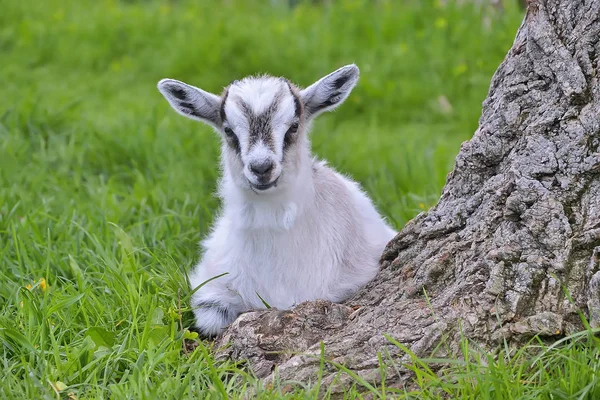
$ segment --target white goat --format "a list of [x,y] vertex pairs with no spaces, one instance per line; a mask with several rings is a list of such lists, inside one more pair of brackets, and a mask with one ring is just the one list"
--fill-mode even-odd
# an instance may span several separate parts
[[385,223],[359,185],[312,157],[307,133],[311,120],[320,113],[336,108],[346,99],[358,80],[359,70],[356,65],[348,65],[326,76],[302,91],[286,79],[267,76],[246,78],[229,85],[220,97],[176,80],[164,79],[158,83],[158,89],[177,112],[185,116],[211,125],[222,137],[222,163],[223,175],[218,189],[224,206],[210,234],[203,242],[203,257],[190,278],[193,289],[210,280],[193,295],[192,301],[198,329],[205,335],[212,336],[221,333],[239,314],[249,310],[265,308],[264,302],[275,308],[288,309],[304,301],[322,299],[339,302],[349,297],[378,273],[378,260],[385,246],[396,233]]

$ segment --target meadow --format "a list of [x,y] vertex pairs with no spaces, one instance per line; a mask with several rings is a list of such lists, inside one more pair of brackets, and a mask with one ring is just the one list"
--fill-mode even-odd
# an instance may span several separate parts
[[[158,80],[169,76],[218,93],[231,81],[253,73],[283,75],[304,86],[344,64],[355,62],[362,69],[360,82],[343,108],[316,121],[311,136],[315,154],[361,183],[396,229],[435,203],[461,144],[474,133],[492,75],[510,47],[524,13],[515,3],[507,2],[503,10],[482,6],[443,4],[437,1],[355,0],[298,3],[249,1],[135,0],[66,1],[0,0],[0,325],[0,398],[12,399],[239,398],[251,387],[259,398],[314,398],[320,387],[313,385],[262,387],[243,366],[214,361],[210,342],[200,340],[193,331],[186,274],[198,258],[198,242],[207,232],[220,203],[214,196],[218,174],[218,138],[207,126],[176,116],[155,88]],[[472,355],[440,372],[433,372],[425,361],[413,360],[419,389],[395,393],[405,398],[562,398],[583,392],[596,375],[589,362],[597,359],[599,347],[592,336],[583,334],[559,346],[545,349],[535,361],[520,353],[494,359]],[[359,382],[348,390],[347,398],[360,398],[367,389]],[[386,396],[375,387],[375,397]]]

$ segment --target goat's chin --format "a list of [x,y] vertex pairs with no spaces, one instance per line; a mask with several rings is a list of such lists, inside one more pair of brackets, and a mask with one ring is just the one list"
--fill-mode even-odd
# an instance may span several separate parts
[[255,183],[249,180],[247,182],[249,190],[255,193],[260,194],[273,193],[271,192],[277,191],[281,176],[278,176],[277,178],[270,182],[266,184],[261,184]]

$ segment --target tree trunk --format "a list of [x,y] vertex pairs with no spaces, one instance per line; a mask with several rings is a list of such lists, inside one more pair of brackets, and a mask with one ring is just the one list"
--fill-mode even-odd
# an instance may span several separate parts
[[[471,140],[463,144],[437,206],[411,220],[385,250],[381,260],[382,270],[375,280],[344,305],[321,301],[305,303],[290,311],[261,311],[242,314],[217,342],[222,356],[248,360],[258,377],[272,376],[277,365],[280,378],[314,382],[319,368],[320,341],[324,342],[325,359],[339,363],[371,381],[381,380],[378,353],[398,359],[401,351],[383,335],[387,334],[421,356],[429,356],[438,345],[447,356],[457,351],[461,336],[489,350],[506,341],[517,346],[535,335],[551,340],[584,328],[578,312],[582,310],[594,327],[600,324],[600,88],[598,81],[600,46],[600,0],[530,0],[528,10],[512,47],[493,78],[477,131]],[[405,377],[391,369],[387,375],[388,384],[401,384]],[[337,369],[325,365],[323,384],[330,384]],[[344,376],[337,383],[344,388]]]

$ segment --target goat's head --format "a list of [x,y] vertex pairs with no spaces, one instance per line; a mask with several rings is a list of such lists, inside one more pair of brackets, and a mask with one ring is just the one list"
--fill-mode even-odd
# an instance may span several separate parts
[[347,98],[358,80],[359,70],[356,65],[348,65],[333,72],[304,89],[299,89],[286,79],[267,76],[245,78],[228,85],[221,97],[176,80],[164,79],[158,83],[158,88],[173,108],[182,115],[211,125],[222,137],[225,164],[235,183],[242,188],[259,193],[275,192],[277,186],[283,187],[299,174],[303,158],[308,154],[306,132],[309,122],[320,113],[336,108]]

